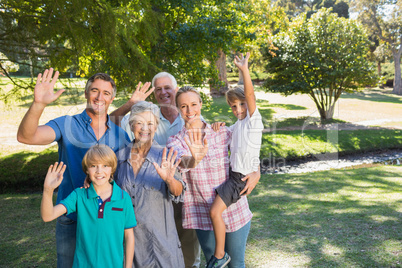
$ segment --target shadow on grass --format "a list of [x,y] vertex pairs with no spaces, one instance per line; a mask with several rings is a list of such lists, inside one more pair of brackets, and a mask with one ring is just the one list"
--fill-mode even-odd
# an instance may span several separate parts
[[340,98],[343,99],[357,99],[365,101],[369,101],[385,103],[391,103],[400,104],[401,102],[401,96],[395,95],[389,95],[387,94],[391,94],[392,90],[388,91],[390,92],[386,94],[384,94],[384,90],[380,90],[372,89],[371,90],[361,91],[363,92],[350,93],[346,93],[342,94]]
[[25,152],[27,151],[20,152],[3,157],[0,161],[0,172],[2,175],[0,179],[0,193],[6,193],[37,192],[42,190],[44,178],[45,178],[49,165],[57,161],[58,161],[58,153],[56,147],[51,147],[40,153],[34,152]]
[[[291,174],[270,176],[264,175],[249,199],[251,209],[254,215],[252,227],[249,238],[249,246],[262,252],[253,257],[262,261],[255,267],[275,267],[275,263],[281,263],[283,267],[398,267],[399,263],[400,245],[402,234],[400,203],[401,199],[397,196],[402,190],[402,186],[398,180],[402,173],[402,168],[381,168],[339,170],[295,175]],[[293,264],[289,261],[299,255],[299,260],[304,263]],[[276,256],[270,252],[282,251],[282,256]]]
[[56,254],[55,231],[56,220],[49,223],[44,223],[40,216],[40,212],[41,194],[30,194],[20,195],[11,194],[0,196],[0,210],[2,214],[2,227],[0,231],[1,236],[0,241],[0,267],[56,267],[56,262],[57,258]]

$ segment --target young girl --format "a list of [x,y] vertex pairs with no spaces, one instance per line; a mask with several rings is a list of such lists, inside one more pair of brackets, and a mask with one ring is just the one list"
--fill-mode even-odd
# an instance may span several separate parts
[[117,161],[115,154],[109,146],[100,144],[91,147],[85,155],[82,161],[83,170],[87,175],[86,179],[90,184],[89,188],[78,188],[57,205],[53,207],[53,191],[61,184],[66,166],[63,162],[54,164],[49,167],[45,180],[41,208],[42,219],[46,222],[51,221],[62,215],[77,212],[77,225],[76,246],[73,267],[123,267],[123,237],[125,241],[125,268],[132,267],[134,252],[134,236],[133,227],[137,225],[130,197],[118,185],[113,182],[113,175],[116,169]]

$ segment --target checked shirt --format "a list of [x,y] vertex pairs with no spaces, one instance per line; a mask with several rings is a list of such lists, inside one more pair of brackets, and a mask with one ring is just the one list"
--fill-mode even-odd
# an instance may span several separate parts
[[[226,127],[221,127],[220,131],[216,133],[209,124],[206,124],[205,131],[208,144],[208,153],[198,165],[192,169],[181,169],[183,179],[187,185],[187,190],[184,194],[183,213],[183,228],[188,229],[214,230],[209,215],[209,211],[216,195],[215,190],[218,186],[228,179],[229,171],[228,147],[231,140],[231,131]],[[252,214],[248,205],[247,197],[243,196],[239,201],[229,207],[222,214],[226,227],[226,232],[233,232],[238,230],[251,220]],[[168,139],[167,148],[173,148],[178,151],[178,158],[184,155],[191,156],[190,151],[184,139],[188,134],[188,130],[184,127],[174,136],[172,136]]]

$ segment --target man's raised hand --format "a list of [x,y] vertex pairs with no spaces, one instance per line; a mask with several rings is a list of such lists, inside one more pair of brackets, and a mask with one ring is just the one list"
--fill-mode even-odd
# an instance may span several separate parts
[[46,69],[43,74],[44,75],[40,74],[38,75],[36,83],[34,90],[34,102],[39,103],[45,105],[47,105],[56,100],[65,90],[63,89],[59,90],[56,92],[54,92],[54,87],[57,80],[59,76],[59,72],[57,70],[55,73],[52,79],[53,72],[53,68],[48,69],[50,70]]
[[151,86],[151,82],[146,82],[143,86],[141,82],[139,82],[136,89],[133,93],[130,99],[130,103],[131,102],[134,104],[140,101],[145,101],[148,96],[154,91],[154,87],[153,86],[150,90],[149,87]]

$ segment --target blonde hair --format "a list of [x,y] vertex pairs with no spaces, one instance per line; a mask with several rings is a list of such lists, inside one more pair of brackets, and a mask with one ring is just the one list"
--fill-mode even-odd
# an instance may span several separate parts
[[201,95],[198,90],[197,90],[191,86],[184,86],[180,88],[176,94],[175,100],[177,108],[178,106],[178,98],[181,94],[189,92],[194,92],[192,93],[198,94],[196,95],[200,98],[199,99],[201,103],[202,101]]
[[[117,166],[117,160],[116,156],[114,152],[109,146],[102,144],[96,144],[89,148],[89,149],[84,156],[83,160],[82,161],[82,166],[84,173],[88,174],[88,167],[93,164],[100,163],[111,167],[112,168],[111,177],[109,178],[109,182],[113,182],[113,175],[116,170]],[[91,182],[87,174],[86,182]]]
[[244,101],[245,99],[244,88],[241,86],[237,86],[234,88],[232,88],[227,91],[225,95],[227,103],[230,105],[236,100]]

